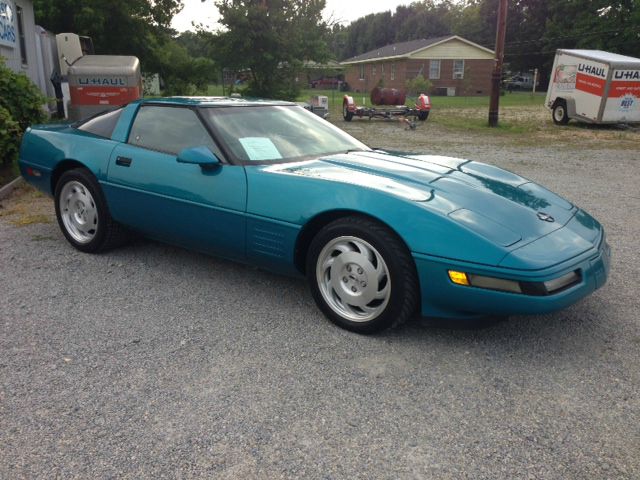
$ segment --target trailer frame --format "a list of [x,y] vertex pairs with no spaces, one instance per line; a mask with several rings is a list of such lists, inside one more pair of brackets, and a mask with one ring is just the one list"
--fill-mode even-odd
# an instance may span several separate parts
[[350,122],[355,117],[372,119],[377,118],[390,119],[400,117],[412,117],[420,121],[426,121],[429,115],[431,108],[431,104],[429,96],[421,93],[416,100],[415,107],[411,107],[404,105],[377,106],[373,107],[357,106],[352,96],[344,95],[343,100],[343,117],[345,121]]

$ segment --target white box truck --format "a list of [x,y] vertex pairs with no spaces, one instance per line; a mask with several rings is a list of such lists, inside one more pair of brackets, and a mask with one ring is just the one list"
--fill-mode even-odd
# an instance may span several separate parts
[[598,50],[560,49],[556,52],[545,104],[551,110],[554,123],[565,124],[571,119],[597,124],[612,123],[629,123],[640,122],[640,59]]

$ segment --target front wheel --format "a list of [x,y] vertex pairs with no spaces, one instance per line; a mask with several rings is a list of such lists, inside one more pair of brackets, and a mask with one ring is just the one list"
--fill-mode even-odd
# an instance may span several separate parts
[[123,243],[128,237],[126,230],[112,219],[108,211],[107,205],[97,180],[90,172],[84,169],[74,169],[63,173],[56,185],[55,192],[55,207],[58,223],[65,237],[75,248],[84,252],[94,253],[110,249]]
[[567,112],[567,108],[565,102],[559,102],[553,107],[552,114],[553,120],[555,124],[560,125],[565,125],[568,123],[569,119]]
[[406,247],[394,233],[384,226],[372,220],[361,217],[348,217],[334,221],[321,230],[312,241],[307,257],[307,276],[314,299],[319,307],[328,318],[340,327],[359,333],[373,333],[403,322],[415,313],[418,303],[418,282],[414,263]]
[[345,101],[343,104],[343,117],[345,121],[350,122],[352,119],[354,115],[354,113],[348,109],[348,105]]

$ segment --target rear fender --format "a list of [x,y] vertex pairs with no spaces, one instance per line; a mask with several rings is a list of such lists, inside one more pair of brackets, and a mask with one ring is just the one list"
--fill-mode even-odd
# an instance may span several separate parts
[[429,96],[424,94],[420,94],[417,100],[416,104],[416,108],[420,111],[430,111],[431,107],[431,105]]
[[559,104],[565,104],[567,114],[569,118],[577,118],[575,99],[570,97],[567,98],[563,97],[556,97],[551,104],[550,107],[552,110]]
[[21,173],[27,181],[48,194],[53,194],[55,187],[55,180],[65,171],[71,168],[84,167],[93,173],[99,181],[105,179],[110,156],[117,143],[112,140],[100,137],[65,126],[47,127],[43,126],[31,128],[23,138],[20,153],[19,164]]
[[351,112],[355,112],[356,110],[356,105],[354,100],[353,97],[352,97],[348,95],[344,95],[343,100],[343,106],[345,106],[346,104],[347,110],[347,111]]

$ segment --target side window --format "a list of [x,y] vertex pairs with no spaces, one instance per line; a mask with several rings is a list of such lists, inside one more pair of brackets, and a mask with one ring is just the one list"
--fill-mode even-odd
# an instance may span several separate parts
[[92,134],[107,138],[110,138],[122,112],[122,108],[115,110],[106,112],[95,116],[88,119],[77,126],[78,129],[92,133]]
[[429,79],[440,79],[440,66],[441,68],[440,60],[430,60]]
[[128,141],[129,144],[163,152],[177,154],[185,148],[199,146],[208,146],[212,152],[222,158],[221,153],[195,112],[190,108],[155,106],[142,106],[139,110],[132,126]]
[[453,65],[453,79],[463,79],[464,77],[464,60],[454,60]]

